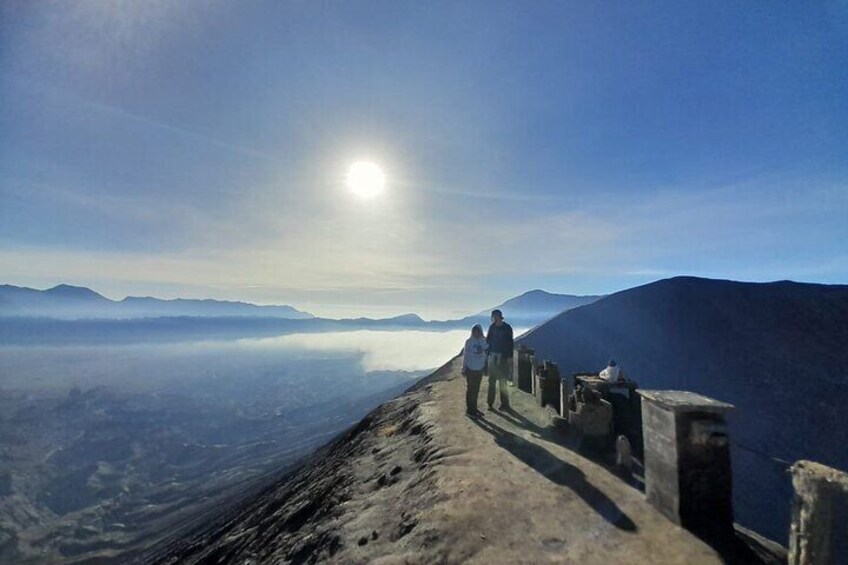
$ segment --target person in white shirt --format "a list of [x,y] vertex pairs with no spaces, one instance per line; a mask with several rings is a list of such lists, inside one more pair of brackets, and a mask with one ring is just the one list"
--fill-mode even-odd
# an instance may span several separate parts
[[619,367],[614,359],[610,359],[607,367],[599,373],[600,378],[612,383],[627,380],[624,371]]
[[466,414],[475,418],[481,414],[477,409],[477,401],[483,375],[483,370],[487,362],[488,344],[484,336],[482,326],[476,323],[472,328],[470,337],[466,340],[463,352],[462,374],[465,376],[467,384],[466,397]]

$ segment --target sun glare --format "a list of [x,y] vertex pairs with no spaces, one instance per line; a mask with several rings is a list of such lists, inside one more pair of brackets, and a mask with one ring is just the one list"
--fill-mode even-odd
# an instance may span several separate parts
[[383,171],[377,164],[367,161],[359,161],[351,165],[348,171],[346,182],[348,188],[356,195],[363,198],[371,198],[377,195],[383,191],[385,187],[385,176]]

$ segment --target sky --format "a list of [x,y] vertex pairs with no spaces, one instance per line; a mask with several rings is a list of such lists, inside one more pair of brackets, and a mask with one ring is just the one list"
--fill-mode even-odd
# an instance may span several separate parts
[[[63,282],[88,286],[112,298],[135,295],[232,299],[293,305],[319,315],[387,315],[414,311],[429,319],[473,313],[533,288],[573,294],[604,294],[680,274],[753,281],[788,279],[829,283],[848,283],[848,2],[734,2],[397,2],[26,1],[8,0],[0,4],[0,282],[44,288]],[[387,178],[383,194],[362,199],[345,187],[345,171],[359,159],[378,163]]]

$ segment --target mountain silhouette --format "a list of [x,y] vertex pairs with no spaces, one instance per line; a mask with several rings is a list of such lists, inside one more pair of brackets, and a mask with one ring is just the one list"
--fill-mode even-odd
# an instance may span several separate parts
[[[459,319],[426,321],[413,312],[386,318],[363,317],[338,319],[316,317],[287,305],[273,305],[263,306],[242,302],[205,299],[162,299],[150,297],[127,297],[119,301],[111,300],[87,288],[62,284],[50,289],[42,290],[0,284],[0,341],[11,344],[40,343],[117,343],[183,341],[201,339],[275,335],[303,332],[344,331],[372,329],[387,330],[413,329],[435,331],[467,329],[476,322],[488,326],[490,310]],[[518,329],[534,326],[566,309],[592,302],[601,297],[551,294],[541,290],[534,290],[511,299],[500,305],[508,320]]]
[[109,299],[90,289],[85,287],[81,287],[64,284],[60,284],[44,291],[43,292],[53,297],[69,300],[75,300],[99,303],[109,302]]
[[462,319],[468,324],[477,323],[488,324],[492,310],[500,308],[508,322],[515,326],[534,326],[551,318],[566,310],[592,303],[604,296],[598,295],[575,295],[550,293],[540,289],[535,289],[507,300],[501,304]]
[[668,388],[695,391],[736,405],[730,420],[731,439],[736,442],[733,454],[735,511],[739,522],[773,539],[785,540],[788,529],[791,488],[785,464],[805,457],[840,468],[848,468],[848,429],[842,416],[848,397],[848,285],[805,284],[786,281],[770,283],[745,283],[678,276],[614,294],[589,305],[569,310],[528,333],[520,341],[536,349],[537,361],[548,358],[558,361],[562,375],[601,369],[613,357],[642,388]]
[[258,317],[296,319],[308,319],[314,316],[287,305],[259,305],[243,302],[206,299],[186,299],[180,298],[167,300],[150,297],[127,297],[119,301],[113,301],[88,288],[63,284],[43,290],[0,284],[0,317],[41,317],[61,319],[114,319],[172,317]]
[[[497,308],[507,311],[513,311],[522,316],[531,313],[556,314],[565,310],[591,303],[603,297],[602,295],[587,295],[581,296],[575,295],[550,293],[540,289],[534,289],[506,301]],[[485,311],[480,313],[487,316],[491,311]]]

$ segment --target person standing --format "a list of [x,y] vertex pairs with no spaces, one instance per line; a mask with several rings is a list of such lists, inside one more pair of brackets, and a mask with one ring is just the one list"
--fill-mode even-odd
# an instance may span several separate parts
[[462,374],[465,376],[467,385],[466,394],[466,414],[473,417],[481,414],[477,409],[477,401],[487,357],[488,345],[483,333],[481,324],[475,324],[472,328],[470,337],[466,340],[463,352]]
[[487,401],[489,409],[493,409],[497,387],[500,393],[500,409],[509,409],[509,395],[507,382],[512,364],[514,346],[513,329],[504,319],[501,311],[497,309],[492,311],[491,316],[492,323],[489,328],[486,337],[489,348],[488,369],[489,382],[488,387]]

